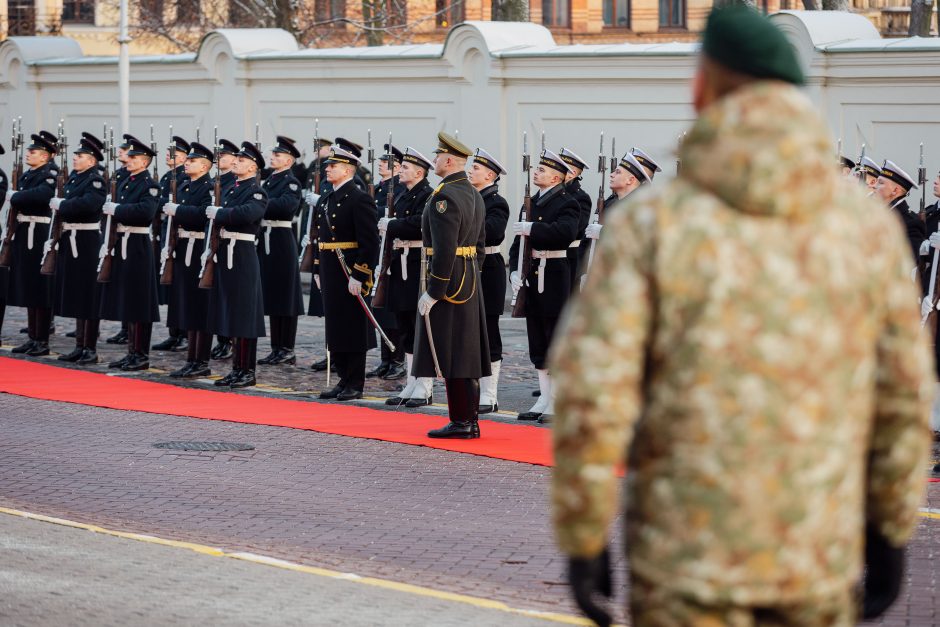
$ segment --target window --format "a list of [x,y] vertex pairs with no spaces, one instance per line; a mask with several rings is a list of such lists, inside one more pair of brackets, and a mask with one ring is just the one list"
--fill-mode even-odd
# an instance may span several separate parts
[[345,0],[315,0],[314,4],[315,18],[316,22],[329,22],[335,20],[340,20],[346,17],[345,10],[346,4]]
[[436,23],[439,28],[449,28],[465,20],[465,11],[464,0],[436,0]]
[[62,19],[63,23],[75,23],[94,24],[95,20],[95,7],[94,0],[63,0]]
[[8,36],[32,36],[36,35],[36,9],[33,0],[15,0],[8,3]]
[[630,0],[603,0],[603,22],[605,27],[630,28],[630,8],[631,10]]
[[185,25],[197,25],[201,23],[202,14],[199,0],[176,0],[176,17],[177,23]]
[[163,24],[164,6],[163,0],[140,0],[140,20],[141,24]]
[[660,28],[686,28],[686,7],[685,0],[659,0],[659,11],[660,15],[659,24]]
[[570,7],[569,0],[542,0],[542,25],[549,27],[570,27]]

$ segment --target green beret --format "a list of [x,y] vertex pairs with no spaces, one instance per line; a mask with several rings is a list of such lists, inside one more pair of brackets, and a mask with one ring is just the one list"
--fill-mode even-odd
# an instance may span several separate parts
[[793,48],[781,31],[759,12],[742,4],[737,4],[713,10],[708,18],[702,41],[703,53],[717,63],[731,70],[756,78],[781,80],[797,85],[805,83],[803,73]]

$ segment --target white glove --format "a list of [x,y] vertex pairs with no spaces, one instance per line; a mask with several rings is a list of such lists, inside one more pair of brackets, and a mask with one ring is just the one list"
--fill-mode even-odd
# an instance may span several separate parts
[[919,256],[923,256],[928,254],[930,246],[930,240],[923,240],[919,248]]
[[921,306],[921,315],[922,319],[926,319],[931,312],[932,308],[932,304],[929,296],[927,296],[922,299]]
[[517,291],[521,288],[522,284],[522,280],[520,276],[518,271],[514,271],[510,273],[510,280],[513,290]]
[[320,197],[320,195],[312,191],[310,191],[305,194],[305,201],[310,207],[314,207],[318,201]]
[[208,219],[214,220],[220,208],[220,207],[211,205],[206,208],[205,212]]
[[105,215],[109,215],[111,216],[115,215],[115,211],[118,205],[112,202],[107,202],[103,204],[102,210]]
[[514,235],[520,235],[527,236],[530,234],[533,222],[518,222],[513,224],[512,229]]
[[48,240],[44,240],[43,251],[44,255],[49,253],[52,247],[52,241]]
[[430,296],[426,291],[420,298],[418,302],[418,311],[421,316],[427,316],[432,308],[438,301]]
[[310,240],[309,233],[303,235],[303,237],[301,241],[301,248],[305,248],[310,245]]
[[586,238],[595,240],[599,238],[603,225],[598,223],[588,225],[585,229],[585,236]]
[[928,240],[929,245],[935,248],[940,248],[940,231],[931,234]]
[[320,275],[314,272],[313,276],[317,289],[320,290],[321,288]]
[[64,199],[58,197],[54,197],[50,199],[49,207],[54,211],[58,211],[60,205]]
[[163,206],[163,212],[168,216],[175,216],[176,211],[179,205],[178,203],[167,202]]
[[384,234],[387,230],[388,224],[391,222],[392,218],[386,217],[382,217],[378,222],[378,230],[380,234]]
[[348,289],[349,293],[353,296],[357,296],[361,294],[362,282],[350,276],[348,284]]

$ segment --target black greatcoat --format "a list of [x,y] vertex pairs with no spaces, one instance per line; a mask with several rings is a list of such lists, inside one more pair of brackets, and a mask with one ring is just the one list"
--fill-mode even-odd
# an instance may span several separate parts
[[[417,311],[417,303],[419,298],[420,248],[407,249],[407,279],[403,275],[402,260],[405,255],[405,249],[393,249],[389,270],[386,309],[396,313]],[[422,216],[427,201],[433,190],[426,178],[414,186],[411,190],[407,190],[395,199],[395,219],[389,223],[386,236],[392,240],[411,241],[422,241]]]
[[[214,283],[210,292],[208,329],[212,333],[232,338],[257,338],[265,336],[263,301],[257,246],[254,241],[232,240],[220,238],[215,265]],[[222,207],[216,216],[216,223],[228,231],[257,235],[260,229],[260,222],[264,215],[267,201],[265,193],[253,178],[234,183],[225,193]],[[234,245],[232,269],[228,267],[228,248]]]
[[[158,280],[154,271],[154,252],[150,234],[118,233],[112,256],[112,273],[110,282],[102,285],[100,319],[127,322],[156,322],[160,320],[158,305],[157,286]],[[118,203],[112,221],[119,225],[135,227],[150,227],[159,208],[160,201],[158,184],[151,178],[149,171],[145,170],[137,174],[125,176],[119,184],[114,202]],[[126,239],[126,258],[122,253]]]
[[221,177],[220,187],[223,199],[224,198],[229,188],[235,184],[236,180],[236,176],[231,170],[222,174]]
[[[593,209],[593,205],[590,196],[581,186],[580,176],[566,184],[566,192],[576,200],[579,206],[579,211],[578,228],[576,236],[576,240],[583,240],[585,235],[585,230],[590,222]],[[571,268],[572,291],[576,291],[577,286],[581,273],[579,269],[581,264],[581,259],[579,247],[568,248],[568,257]]]
[[167,315],[167,325],[172,328],[177,328],[187,331],[202,331],[207,330],[209,290],[198,288],[201,266],[201,256],[205,248],[207,239],[184,238],[178,230],[205,233],[208,220],[205,214],[206,207],[213,204],[214,180],[208,173],[194,181],[189,178],[179,186],[177,192],[178,206],[172,220],[172,227],[177,230],[178,236],[173,253],[174,263],[172,283],[169,287],[170,299]]
[[[102,238],[100,227],[93,230],[63,230],[58,246],[55,280],[55,315],[86,320],[98,319],[100,304],[100,285],[97,281],[97,269]],[[82,173],[72,171],[64,188],[64,199],[59,206],[58,216],[62,223],[78,223],[100,225],[101,209],[106,197],[105,183],[97,168],[90,168]],[[75,245],[74,251],[72,246],[73,236]]]
[[[304,312],[298,259],[299,253],[297,242],[293,228],[274,228],[262,226],[258,246],[265,314],[271,316],[296,316]],[[301,185],[289,169],[279,173],[272,173],[262,184],[268,199],[264,220],[291,222],[299,213],[303,202]]]
[[[52,277],[40,275],[40,270],[44,243],[48,236],[50,224],[38,223],[18,222],[12,243],[12,258],[7,299],[8,305],[26,307],[51,308],[53,303],[53,293],[54,285]],[[27,170],[18,180],[18,190],[11,198],[11,209],[16,209],[23,216],[39,216],[51,218],[50,199],[54,197],[58,167],[51,161],[40,168]],[[34,229],[31,249],[28,240],[29,227],[34,224]]]
[[346,353],[364,352],[376,346],[375,333],[360,304],[347,290],[348,281],[334,250],[319,248],[337,242],[354,242],[356,247],[342,249],[350,274],[362,283],[363,295],[371,293],[373,281],[373,271],[378,255],[379,241],[375,206],[371,197],[356,186],[354,181],[347,181],[339,189],[322,195],[315,210],[318,245],[315,249],[316,259],[315,272],[319,273],[325,318],[327,345],[331,351]]
[[[0,268],[0,305],[4,304],[7,297],[9,278],[9,268]],[[5,172],[0,168],[0,202],[6,203],[5,199],[8,188],[9,182]],[[3,214],[0,218],[0,239],[2,239],[6,225],[5,212],[0,212]]]
[[[532,250],[556,251],[565,250],[576,238],[579,216],[579,204],[560,184],[546,193],[539,192],[531,199],[532,215],[528,218],[533,224],[529,237]],[[543,294],[538,292],[538,284],[540,260],[532,258],[526,282],[526,316],[558,317],[563,309],[572,290],[570,261],[566,258],[554,258],[546,260]],[[510,267],[514,272],[517,267],[519,251],[519,237],[515,237],[510,252]]]
[[[504,312],[507,285],[506,263],[501,252],[486,255],[481,269],[485,314],[490,315],[500,315]],[[499,246],[505,238],[506,228],[509,216],[509,209],[507,201],[499,194],[495,183],[481,191],[486,213],[485,224],[485,243],[486,247]]]
[[911,248],[915,265],[919,265],[921,260],[919,254],[919,249],[923,241],[927,239],[929,235],[925,223],[921,221],[918,215],[910,211],[906,200],[902,200],[892,208],[902,222]]
[[[482,197],[469,183],[463,171],[446,176],[429,198],[423,213],[422,229],[424,245],[434,252],[428,259],[427,290],[431,297],[437,299],[429,314],[436,352],[443,377],[448,379],[461,378],[477,379],[491,374],[487,331],[481,291],[481,278],[477,260],[483,258],[485,244],[485,209]],[[435,377],[436,373],[423,317],[417,318],[412,375],[419,377]],[[476,249],[476,256],[457,256],[457,248],[472,247]]]

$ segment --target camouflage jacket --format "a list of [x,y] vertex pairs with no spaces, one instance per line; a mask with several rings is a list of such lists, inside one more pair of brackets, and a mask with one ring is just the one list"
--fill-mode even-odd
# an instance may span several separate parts
[[601,550],[616,510],[617,464],[628,460],[627,550],[634,575],[707,603],[755,604],[798,600],[845,591],[860,575],[865,518],[898,546],[912,533],[925,484],[924,470],[930,446],[928,423],[932,373],[925,339],[919,336],[918,296],[908,277],[909,252],[896,218],[836,172],[832,139],[811,102],[797,90],[781,83],[762,82],[741,89],[704,110],[680,150],[682,174],[667,185],[641,190],[608,215],[585,290],[567,312],[553,349],[552,371],[557,391],[554,431],[553,517],[559,544],[569,555],[590,556]]

